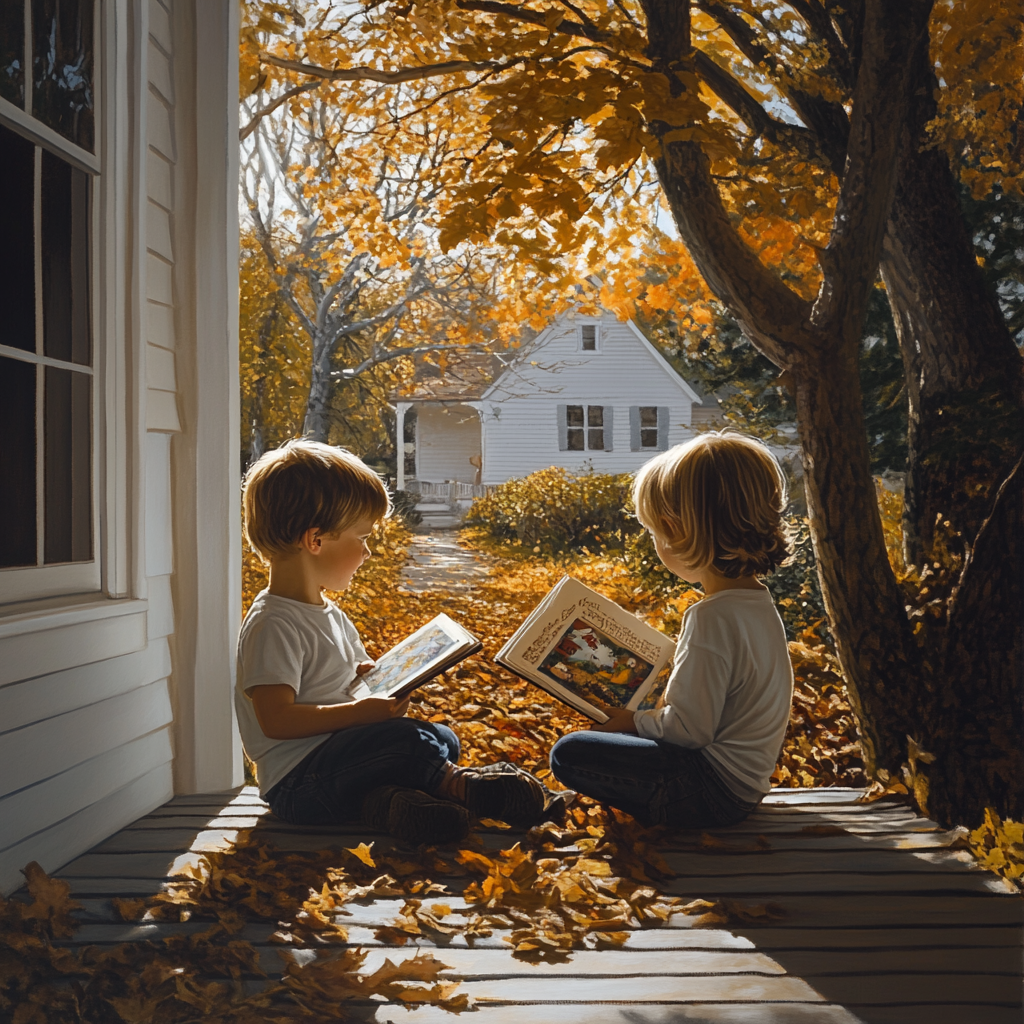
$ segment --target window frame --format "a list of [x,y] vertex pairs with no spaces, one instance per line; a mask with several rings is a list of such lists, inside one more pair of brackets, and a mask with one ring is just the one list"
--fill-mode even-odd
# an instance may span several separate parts
[[[577,325],[576,336],[577,334],[577,349],[579,353],[594,354],[599,354],[602,350],[602,337],[601,326],[599,322],[595,321],[591,323],[582,323]],[[590,349],[584,347],[584,328],[593,328],[594,332],[594,348]]]
[[[34,146],[33,222],[34,226],[33,251],[35,286],[36,346],[33,352],[0,344],[0,356],[37,366],[35,392],[37,560],[46,539],[39,525],[45,519],[44,482],[45,422],[45,367],[55,367],[91,377],[90,425],[91,429],[90,471],[91,559],[86,561],[0,568],[0,616],[21,613],[25,606],[42,599],[102,596],[105,554],[101,516],[102,466],[107,463],[106,440],[101,430],[108,395],[101,306],[106,300],[101,280],[103,273],[100,211],[107,182],[102,170],[105,122],[104,113],[106,5],[98,0],[83,0],[93,4],[93,104],[95,153],[91,153],[30,115],[32,96],[31,23],[26,16],[26,76],[24,109],[0,96],[0,124]],[[42,199],[41,176],[44,150],[89,176],[88,201],[89,326],[91,337],[91,363],[87,366],[45,355],[43,347],[42,241],[41,237]]]
[[[559,404],[557,408],[557,415],[559,434],[559,450],[582,453],[599,452],[609,452],[613,451],[614,409],[613,405],[582,402],[578,401],[573,403]],[[578,432],[583,444],[583,448],[574,448],[569,445],[570,431]],[[582,424],[569,424],[569,409],[582,411]],[[601,431],[603,447],[591,447],[590,443],[593,431]],[[597,425],[591,423],[591,410],[600,410],[601,423]]]

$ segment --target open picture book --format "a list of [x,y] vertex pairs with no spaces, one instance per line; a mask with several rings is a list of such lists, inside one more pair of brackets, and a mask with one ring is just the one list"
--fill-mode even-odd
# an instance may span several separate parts
[[441,613],[380,657],[373,668],[357,680],[350,692],[355,699],[367,697],[402,697],[481,649],[482,645],[479,640],[449,617]]
[[612,712],[620,709],[643,710],[655,707],[666,686],[671,672],[675,645],[672,639],[639,620],[636,616],[567,575],[560,580],[496,655],[496,661],[516,674],[542,688],[591,719],[604,723]]

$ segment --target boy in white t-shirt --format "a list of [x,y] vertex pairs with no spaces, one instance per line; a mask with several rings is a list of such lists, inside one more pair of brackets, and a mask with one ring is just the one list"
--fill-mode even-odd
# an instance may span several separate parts
[[632,493],[638,518],[651,534],[660,560],[676,575],[703,588],[705,597],[687,610],[669,682],[659,708],[643,711],[621,711],[588,732],[571,733],[555,744],[549,757],[553,773],[565,785],[631,813],[643,824],[696,827],[734,824],[747,816],[767,793],[789,720],[793,689],[793,676],[784,627],[767,588],[756,578],[774,570],[788,557],[790,544],[781,519],[786,500],[785,478],[769,449],[756,439],[732,432],[708,432],[653,459],[639,471]]
[[456,734],[444,725],[404,718],[409,699],[352,698],[358,676],[373,668],[354,625],[337,606],[323,598],[322,590],[343,591],[369,553],[365,543],[375,523],[390,513],[390,499],[380,478],[356,457],[343,449],[306,440],[293,440],[261,457],[248,472],[244,486],[245,529],[250,544],[269,565],[269,586],[256,597],[242,625],[238,645],[235,704],[244,750],[256,767],[261,792],[275,815],[291,823],[327,825],[357,820],[412,844],[455,841],[466,835],[471,816],[501,819],[513,825],[532,826],[564,808],[565,799],[553,795],[529,773],[507,762],[472,769],[456,768],[460,747]]

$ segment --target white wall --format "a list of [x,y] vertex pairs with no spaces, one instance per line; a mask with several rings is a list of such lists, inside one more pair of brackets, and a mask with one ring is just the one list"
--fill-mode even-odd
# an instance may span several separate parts
[[103,162],[93,190],[101,261],[95,272],[101,329],[97,364],[109,397],[96,457],[104,450],[101,519],[125,524],[123,547],[106,534],[104,591],[82,599],[57,599],[16,612],[0,608],[0,887],[8,892],[22,882],[20,867],[35,859],[49,872],[172,795],[171,666],[168,638],[175,630],[169,578],[173,572],[170,433],[146,433],[146,427],[176,431],[174,341],[168,315],[173,259],[172,194],[158,149],[173,159],[173,138],[168,131],[174,100],[167,10],[158,0],[132,5],[122,1],[99,5],[100,95],[107,99],[99,121],[107,130],[97,146]]
[[120,529],[121,540],[105,532],[103,592],[0,608],[0,891],[9,892],[23,882],[19,869],[33,859],[51,872],[121,827],[180,792],[224,789],[241,783],[241,756],[231,708],[234,641],[240,616],[237,363],[237,6],[201,0],[111,0],[99,5],[103,107],[102,174],[97,180],[99,372],[105,392],[103,430],[97,444],[102,469],[100,519]]
[[476,482],[477,468],[469,463],[469,458],[481,455],[481,431],[479,415],[473,407],[452,404],[447,406],[435,405],[420,405],[417,412],[416,433],[417,480],[439,483],[451,480],[468,483]]
[[[601,318],[564,318],[539,336],[527,362],[536,362],[504,374],[484,403],[484,464],[482,482],[494,484],[554,465],[577,470],[589,464],[598,472],[617,473],[634,471],[655,454],[650,451],[631,452],[629,410],[631,406],[658,406],[670,408],[668,446],[691,439],[690,420],[692,400],[679,385],[674,371],[667,370],[634,333],[632,328],[609,314]],[[612,451],[559,451],[558,405],[600,405],[614,408]],[[598,323],[600,332],[599,352],[579,351],[577,326],[582,323]]]

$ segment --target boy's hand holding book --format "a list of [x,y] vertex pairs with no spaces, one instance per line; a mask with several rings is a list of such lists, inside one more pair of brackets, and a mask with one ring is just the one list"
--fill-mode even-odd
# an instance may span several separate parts
[[633,711],[626,708],[621,708],[612,712],[608,720],[602,723],[595,723],[591,726],[590,731],[613,733],[637,734]]

